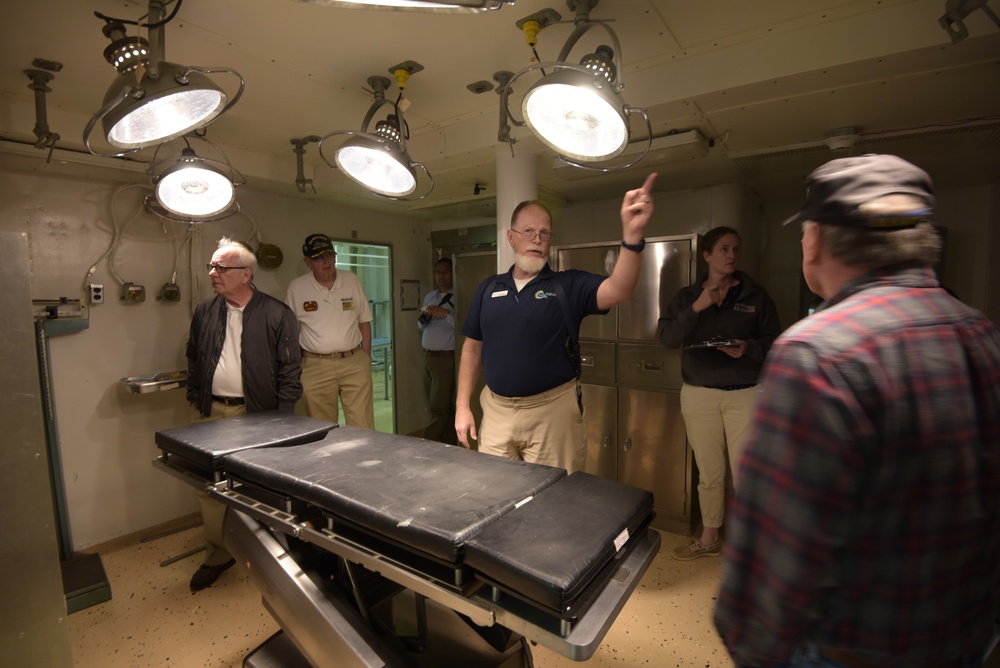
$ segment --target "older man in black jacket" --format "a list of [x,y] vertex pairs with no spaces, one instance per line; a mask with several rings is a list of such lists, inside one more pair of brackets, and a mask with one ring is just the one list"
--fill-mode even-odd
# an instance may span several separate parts
[[[244,245],[223,237],[208,267],[215,295],[197,306],[192,319],[187,347],[187,397],[193,408],[193,421],[209,420],[267,410],[277,410],[291,414],[302,393],[301,376],[301,353],[295,316],[284,303],[257,290],[251,283],[257,262],[254,253]],[[194,592],[212,585],[221,574],[235,563],[222,541],[222,520],[226,507],[200,492],[198,497],[202,512],[208,549],[204,562],[189,583]]]

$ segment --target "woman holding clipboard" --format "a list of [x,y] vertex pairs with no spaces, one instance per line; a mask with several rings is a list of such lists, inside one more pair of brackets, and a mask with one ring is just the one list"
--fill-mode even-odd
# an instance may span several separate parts
[[717,226],[703,236],[701,248],[709,272],[697,282],[679,291],[658,323],[658,336],[667,349],[683,346],[681,367],[683,380],[680,396],[682,414],[699,473],[699,500],[702,518],[702,533],[689,544],[675,549],[671,556],[678,560],[690,560],[705,556],[718,556],[721,552],[720,529],[723,523],[726,490],[733,487],[742,442],[751,418],[759,373],[768,349],[781,330],[775,306],[767,292],[748,275],[736,269],[740,251],[740,238],[735,229]]

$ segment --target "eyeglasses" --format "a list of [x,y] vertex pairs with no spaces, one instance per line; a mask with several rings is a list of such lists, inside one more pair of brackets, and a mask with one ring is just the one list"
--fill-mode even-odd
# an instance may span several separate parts
[[556,236],[548,230],[536,230],[531,228],[524,230],[518,230],[510,228],[512,232],[514,232],[522,236],[525,240],[532,241],[537,237],[542,241],[548,241]]
[[226,266],[221,264],[215,263],[210,263],[206,265],[210,273],[214,269],[220,274],[225,274],[227,271],[235,269],[245,269],[248,267],[240,266]]

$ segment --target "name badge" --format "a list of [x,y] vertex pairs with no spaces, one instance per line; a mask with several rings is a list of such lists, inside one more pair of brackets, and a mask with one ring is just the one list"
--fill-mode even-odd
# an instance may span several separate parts
[[494,298],[506,296],[508,294],[508,290],[506,289],[502,289],[504,290],[499,290],[495,291],[491,294],[491,298]]
[[342,311],[351,311],[355,310],[355,305],[352,299],[343,299],[342,302]]
[[303,310],[307,312],[314,312],[318,310],[318,303],[315,301],[307,301],[303,303]]

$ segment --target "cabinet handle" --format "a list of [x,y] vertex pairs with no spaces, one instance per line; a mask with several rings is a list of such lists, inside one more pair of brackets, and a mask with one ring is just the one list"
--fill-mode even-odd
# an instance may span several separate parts
[[607,449],[609,447],[610,443],[610,436],[606,435],[603,439],[602,444],[603,448]]
[[631,449],[632,445],[632,441],[630,438],[626,438],[624,442],[624,451],[627,452]]

